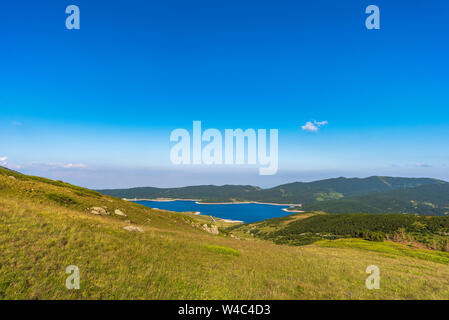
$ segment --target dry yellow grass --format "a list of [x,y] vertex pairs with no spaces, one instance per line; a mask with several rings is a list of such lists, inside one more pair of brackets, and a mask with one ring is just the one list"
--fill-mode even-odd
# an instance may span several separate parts
[[[240,240],[222,235],[215,236],[191,226],[191,217],[157,211],[117,199],[103,196],[78,195],[65,186],[53,185],[38,181],[14,180],[0,175],[0,299],[7,299],[449,299],[449,265],[403,255],[373,251],[342,244],[338,247],[327,247],[323,243],[302,247],[283,246],[259,240]],[[365,286],[366,266],[376,264],[381,270],[381,286],[379,290],[368,290]],[[68,290],[65,286],[65,269],[70,264],[80,268],[81,290]],[[91,215],[86,209],[94,205],[106,206],[110,210],[120,207],[129,217]],[[48,192],[68,196],[76,202],[67,206],[46,198]],[[144,232],[129,232],[122,228],[130,224],[141,227]]]

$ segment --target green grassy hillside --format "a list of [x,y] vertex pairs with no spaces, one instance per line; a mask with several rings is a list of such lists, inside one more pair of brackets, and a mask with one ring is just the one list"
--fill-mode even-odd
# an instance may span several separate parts
[[[354,242],[345,239],[337,241],[323,241],[301,247],[275,244],[269,241],[232,236],[224,232],[215,235],[206,231],[194,216],[155,210],[65,183],[24,175],[0,168],[0,299],[449,299],[449,266],[447,257],[440,252],[414,248],[401,244],[377,243],[361,240]],[[381,273],[381,290],[369,290],[365,287],[366,267],[373,264],[379,266]],[[67,275],[64,270],[71,264],[80,267],[80,290],[68,290],[65,286]]]
[[304,210],[315,211],[324,211],[330,213],[357,213],[361,212],[368,213],[404,213],[426,215],[449,215],[449,183],[437,183],[435,184],[429,184],[403,190],[394,190],[386,192],[376,193],[343,199],[319,202],[303,205]]
[[283,185],[270,189],[265,190],[264,196],[274,197],[281,196],[279,197],[292,201],[286,203],[300,203],[304,205],[316,202],[339,199],[349,197],[393,190],[400,190],[419,186],[423,185],[445,183],[439,180],[427,178],[412,178],[390,177],[373,176],[366,178],[338,178],[321,180],[307,183],[297,182]]
[[280,218],[270,219],[255,223],[232,226],[227,230],[241,236],[248,235],[261,239],[272,241],[279,244],[302,245],[313,243],[322,240],[348,238],[359,238],[372,241],[381,242],[385,240],[412,245],[418,247],[424,247],[441,251],[449,252],[449,217],[418,216],[405,214],[380,214],[376,215],[362,214],[339,214],[331,215],[317,212],[304,212]]

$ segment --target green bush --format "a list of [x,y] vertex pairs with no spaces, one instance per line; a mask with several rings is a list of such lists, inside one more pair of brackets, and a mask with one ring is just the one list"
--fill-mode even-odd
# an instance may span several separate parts
[[62,205],[72,205],[77,204],[77,202],[71,198],[67,196],[59,194],[53,193],[49,193],[48,195],[47,193],[47,198],[50,200]]

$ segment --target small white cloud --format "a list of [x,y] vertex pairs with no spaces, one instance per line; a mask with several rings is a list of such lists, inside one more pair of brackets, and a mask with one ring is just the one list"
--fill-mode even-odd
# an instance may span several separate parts
[[80,163],[64,163],[60,162],[50,163],[42,163],[34,162],[27,165],[25,166],[28,168],[44,170],[63,169],[84,169],[88,167],[86,164]]
[[12,164],[9,164],[8,167],[9,169],[18,170],[24,168],[20,165]]
[[7,165],[7,164],[6,160],[9,159],[5,156],[1,157],[0,158],[0,165]]
[[306,124],[301,127],[303,131],[313,132],[317,132],[320,128],[328,124],[328,121],[319,121],[321,122],[315,121],[307,121]]
[[323,121],[319,122],[315,121],[313,122],[319,127],[324,126],[328,124],[328,121]]
[[318,127],[316,126],[311,122],[307,122],[304,126],[301,127],[303,131],[315,132],[318,131]]
[[70,169],[71,168],[87,168],[87,165],[85,164],[80,163],[78,164],[69,163],[67,164],[62,164],[61,167],[64,168]]
[[414,165],[421,168],[428,168],[432,167],[432,166],[426,163],[421,163],[419,162]]

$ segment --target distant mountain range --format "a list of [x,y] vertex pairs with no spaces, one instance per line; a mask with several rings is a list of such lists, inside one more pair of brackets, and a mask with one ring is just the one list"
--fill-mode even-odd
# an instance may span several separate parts
[[449,214],[449,183],[437,183],[435,184],[429,184],[416,187],[399,190],[393,190],[386,192],[381,192],[352,197],[336,200],[317,202],[305,205],[303,210],[318,211],[322,211],[331,213],[409,213],[423,215],[445,215]]
[[204,202],[237,202],[251,201],[286,204],[301,204],[304,210],[323,211],[330,213],[407,213],[433,215],[444,215],[449,213],[449,183],[441,180],[428,178],[407,178],[374,176],[366,178],[342,178],[329,179],[305,183],[301,182],[290,183],[267,189],[253,186],[233,185],[216,186],[212,185],[194,186],[175,188],[163,188],[145,187],[126,189],[96,190],[103,194],[123,198],[155,199],[157,198],[198,199]]

